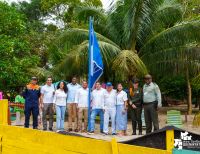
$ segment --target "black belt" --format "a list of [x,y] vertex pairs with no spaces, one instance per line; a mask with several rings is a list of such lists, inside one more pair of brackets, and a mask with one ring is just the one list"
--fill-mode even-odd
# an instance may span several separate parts
[[154,102],[144,102],[143,105],[148,105],[157,103],[157,101],[152,101]]

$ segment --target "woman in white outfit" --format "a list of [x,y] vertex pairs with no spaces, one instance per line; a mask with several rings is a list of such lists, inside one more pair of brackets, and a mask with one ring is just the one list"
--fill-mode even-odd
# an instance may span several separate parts
[[56,89],[53,103],[55,104],[56,112],[56,124],[57,132],[65,130],[64,129],[64,123],[65,117],[66,107],[67,91],[67,87],[65,83],[61,81],[58,85],[57,87],[57,91]]
[[116,115],[116,128],[118,132],[119,130],[119,135],[122,136],[126,135],[127,125],[127,102],[128,98],[127,97],[127,93],[124,91],[121,83],[119,83],[117,87],[117,98]]

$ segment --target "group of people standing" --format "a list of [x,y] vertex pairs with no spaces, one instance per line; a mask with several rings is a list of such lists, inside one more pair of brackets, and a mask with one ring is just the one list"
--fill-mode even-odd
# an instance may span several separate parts
[[158,113],[157,110],[159,109],[157,108],[162,106],[161,99],[161,93],[159,88],[157,84],[153,82],[152,83],[152,79],[151,75],[147,75],[144,77],[145,83],[142,88],[139,85],[139,80],[137,79],[136,78],[133,85],[133,89],[134,90],[130,91],[130,99],[129,103],[131,107],[130,109],[130,113],[132,121],[133,136],[134,135],[136,135],[136,131],[137,125],[139,130],[139,135],[143,134],[142,133],[142,119],[141,117],[142,113],[142,109],[144,109],[144,116],[146,128],[146,134],[151,133],[152,131],[152,124],[153,122],[154,130],[155,131],[159,129]]
[[[42,116],[43,130],[46,131],[48,127],[49,131],[53,131],[54,112],[56,112],[56,128],[57,132],[65,130],[65,117],[66,109],[67,107],[68,119],[68,127],[67,131],[82,132],[88,132],[88,134],[94,134],[95,130],[95,121],[98,114],[100,118],[100,132],[105,135],[109,135],[109,123],[111,118],[111,134],[115,136],[117,132],[121,136],[126,135],[127,125],[127,119],[128,105],[129,107],[132,121],[133,131],[133,135],[136,135],[136,129],[138,124],[139,135],[142,135],[142,122],[141,118],[142,108],[144,108],[145,121],[146,125],[146,133],[150,133],[152,130],[152,122],[155,130],[159,129],[158,121],[157,106],[161,106],[161,96],[160,91],[157,85],[153,83],[150,75],[145,75],[145,83],[142,89],[139,85],[139,80],[135,79],[134,82],[133,91],[125,92],[121,83],[117,84],[117,88],[115,91],[111,82],[106,82],[106,89],[102,88],[100,82],[95,82],[95,88],[92,90],[91,95],[90,117],[90,121],[88,123],[88,99],[89,91],[87,81],[82,81],[82,85],[78,85],[76,76],[72,78],[72,82],[67,84],[63,81],[59,82],[56,87],[52,82],[52,78],[48,77],[45,85],[40,88],[37,84],[37,78],[32,76],[31,83],[27,85],[23,93],[23,97],[25,98],[25,127],[28,127],[31,113],[33,117],[33,128],[37,130],[38,124],[38,120],[39,110],[42,109]],[[49,121],[49,125],[47,128],[47,114]]]

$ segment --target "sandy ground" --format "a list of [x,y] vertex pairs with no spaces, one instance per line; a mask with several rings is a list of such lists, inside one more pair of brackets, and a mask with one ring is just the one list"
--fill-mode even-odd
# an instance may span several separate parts
[[[93,135],[89,135],[86,133],[76,133],[87,137],[89,137],[97,139],[107,140],[110,141],[114,136],[117,140],[118,141],[124,141],[140,137],[139,135],[131,135],[132,133],[132,128],[130,120],[128,123],[127,136],[119,137],[121,136],[115,136],[109,135],[105,136],[100,133],[99,130],[99,126],[98,122],[95,126],[96,128],[95,134]],[[192,126],[192,122],[194,118],[194,115],[188,115],[187,118],[187,123],[185,120],[185,115],[182,115],[183,126],[182,129],[198,134],[200,134],[200,127],[194,127]],[[166,115],[166,111],[167,110],[163,109],[159,112],[159,124],[161,129],[167,125],[166,121],[167,117]],[[42,130],[42,125],[39,125],[38,129]],[[67,131],[67,122],[65,122],[65,128]],[[24,117],[22,117],[21,122],[22,121],[23,124]],[[55,125],[56,123],[54,121],[54,132],[55,130]],[[145,127],[143,130],[143,134],[145,134]],[[15,121],[14,122],[13,120],[12,125],[15,125]],[[32,123],[31,121],[30,123]]]

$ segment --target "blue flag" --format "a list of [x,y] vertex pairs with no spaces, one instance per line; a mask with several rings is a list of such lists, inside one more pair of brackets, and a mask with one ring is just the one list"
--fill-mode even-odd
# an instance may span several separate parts
[[103,64],[102,57],[98,43],[98,40],[97,40],[95,32],[94,32],[92,20],[90,18],[90,22],[89,37],[89,88],[92,88],[97,80],[100,78],[103,73]]
[[96,83],[103,73],[103,64],[102,57],[98,43],[98,41],[96,37],[96,35],[94,31],[93,26],[92,19],[90,18],[89,35],[89,57],[88,55],[89,62],[89,68],[88,79],[89,87],[88,104],[88,131],[91,131],[90,117],[90,113],[91,95],[91,91],[95,83]]

